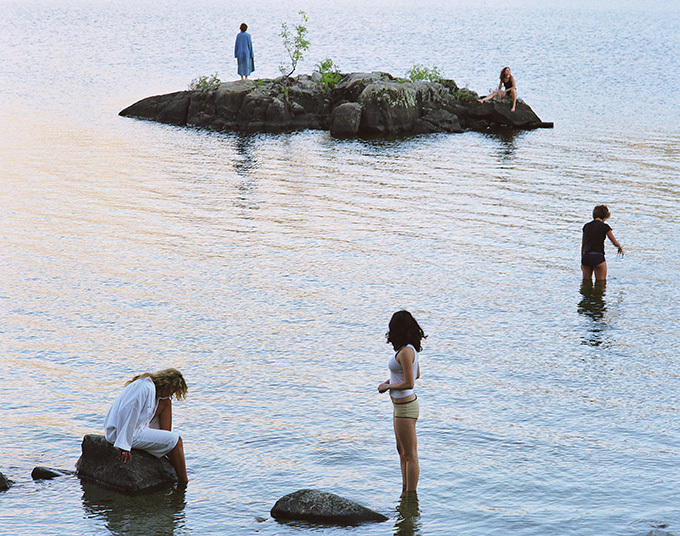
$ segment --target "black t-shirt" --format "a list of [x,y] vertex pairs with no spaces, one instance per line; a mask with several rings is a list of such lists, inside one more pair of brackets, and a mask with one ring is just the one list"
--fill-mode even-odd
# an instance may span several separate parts
[[599,220],[594,220],[584,225],[583,230],[583,253],[595,252],[604,254],[604,241],[608,232],[612,229],[609,225]]

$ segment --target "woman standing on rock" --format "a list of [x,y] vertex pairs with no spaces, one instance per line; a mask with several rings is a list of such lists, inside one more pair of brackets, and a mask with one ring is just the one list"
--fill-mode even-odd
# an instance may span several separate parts
[[[512,103],[511,112],[515,111],[517,96],[517,91],[515,81],[512,75],[509,67],[505,67],[501,70],[500,77],[500,82],[497,90],[482,99],[478,99],[478,103],[483,103],[495,97],[501,99],[508,94],[512,97]],[[504,85],[506,89],[502,89]]]
[[240,26],[240,32],[236,37],[234,55],[237,60],[238,69],[238,73],[241,77],[241,80],[246,79],[254,70],[254,55],[251,35],[246,31],[248,27],[244,22]]
[[176,471],[179,482],[185,484],[188,480],[182,440],[177,432],[172,431],[172,405],[171,400],[173,396],[178,400],[186,398],[188,387],[182,375],[178,370],[171,368],[152,373],[143,373],[132,378],[114,402],[108,413],[104,424],[106,440],[119,450],[122,462],[130,461],[132,448],[143,450],[159,458],[166,455]]
[[421,350],[421,342],[426,336],[414,317],[406,310],[395,312],[389,323],[389,330],[386,335],[388,343],[391,343],[396,353],[388,363],[390,378],[378,386],[378,392],[383,393],[389,390],[393,405],[393,423],[397,447],[400,459],[402,478],[402,492],[416,491],[419,477],[419,464],[417,450],[416,422],[419,416],[419,405],[414,390],[415,380],[420,377],[418,354]]
[[615,238],[609,225],[604,222],[611,216],[609,209],[606,205],[598,205],[593,210],[593,221],[585,224],[583,228],[581,254],[582,252],[581,267],[584,280],[591,280],[594,272],[596,281],[605,281],[607,276],[607,264],[605,259],[604,242],[605,238],[609,238],[613,245],[617,247],[619,255],[623,256],[624,252],[622,247]]

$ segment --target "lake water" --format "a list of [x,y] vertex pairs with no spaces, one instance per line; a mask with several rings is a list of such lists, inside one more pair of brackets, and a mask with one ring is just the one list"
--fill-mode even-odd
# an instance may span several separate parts
[[[677,3],[589,2],[561,3],[397,1],[197,2],[0,0],[0,471],[16,483],[0,496],[0,534],[43,535],[323,534],[328,535],[644,535],[656,529],[680,535],[679,266],[680,103],[674,94],[680,53],[680,13]],[[258,77],[275,77],[285,56],[277,31],[302,8],[308,12],[311,48],[298,68],[303,73],[328,56],[345,72],[380,70],[402,76],[415,62],[438,67],[445,76],[482,94],[496,86],[501,66],[511,65],[522,98],[555,129],[504,135],[428,135],[396,140],[334,140],[324,131],[245,136],[184,129],[117,117],[118,111],[145,96],[184,89],[193,78],[217,72],[224,81],[237,78],[231,51],[239,23],[246,21],[253,36]],[[137,373],[172,366],[184,371],[190,397],[175,406],[175,426],[184,437],[190,480],[187,490],[132,499],[81,484],[75,477],[33,483],[29,474],[36,465],[73,469],[84,433],[101,433],[104,414],[126,380]],[[422,471],[417,504],[399,502],[401,483],[388,399],[376,391],[392,351],[383,340],[390,314],[402,307],[411,310],[428,334],[421,357],[419,448]],[[308,486],[354,499],[390,516],[389,522],[352,529],[277,523],[268,512],[280,496]],[[581,228],[597,203],[609,204],[613,231],[626,250],[622,260],[608,247],[609,280],[605,289],[583,287],[579,267]]]

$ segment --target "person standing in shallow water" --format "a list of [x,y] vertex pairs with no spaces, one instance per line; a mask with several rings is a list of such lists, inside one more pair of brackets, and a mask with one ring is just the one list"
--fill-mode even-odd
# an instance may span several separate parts
[[240,26],[240,32],[236,37],[234,55],[237,60],[237,73],[241,76],[241,80],[246,79],[254,70],[254,55],[251,35],[247,31],[248,26],[243,22]]
[[581,267],[583,275],[583,279],[591,280],[594,273],[596,281],[605,281],[607,276],[607,264],[605,258],[604,242],[607,237],[618,250],[617,254],[623,256],[624,254],[622,247],[615,238],[609,225],[604,222],[611,216],[609,209],[606,205],[598,205],[593,210],[593,221],[585,224],[583,228],[581,254]]
[[174,468],[180,483],[188,482],[182,438],[177,432],[172,431],[172,407],[171,400],[173,396],[178,400],[186,398],[188,387],[182,375],[178,370],[171,368],[152,373],[145,373],[133,377],[115,400],[107,414],[104,425],[106,440],[119,450],[121,461],[126,462],[131,460],[133,448],[143,450],[159,458],[166,455]]
[[386,335],[387,343],[391,343],[396,353],[388,363],[390,378],[377,386],[380,394],[389,390],[393,406],[393,424],[397,449],[400,459],[402,479],[402,492],[416,492],[419,478],[419,463],[417,449],[416,423],[419,416],[419,404],[414,390],[415,380],[420,377],[420,371],[418,354],[421,350],[421,342],[426,336],[414,317],[406,310],[395,312],[389,323],[389,330]]
[[[501,70],[500,77],[500,82],[497,90],[484,98],[476,100],[480,103],[483,103],[495,97],[502,98],[507,95],[511,96],[512,102],[511,112],[515,111],[517,96],[517,92],[515,80],[512,75],[509,67],[505,67]],[[506,89],[502,89],[504,85]]]

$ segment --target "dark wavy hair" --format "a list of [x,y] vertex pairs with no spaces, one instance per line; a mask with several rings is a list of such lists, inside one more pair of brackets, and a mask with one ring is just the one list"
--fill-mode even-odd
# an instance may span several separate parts
[[243,23],[240,26],[240,31],[242,32],[246,32],[248,28],[247,24]]
[[417,352],[421,352],[421,340],[427,337],[411,313],[405,310],[401,310],[393,314],[389,324],[389,330],[386,335],[387,343],[391,343],[395,351],[396,351],[409,344],[413,345]]
[[608,219],[611,215],[609,210],[607,206],[605,205],[597,205],[593,210],[593,217],[594,219],[599,218],[603,220]]

